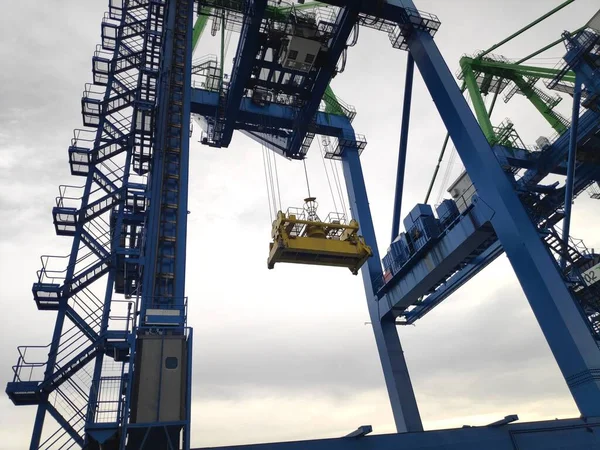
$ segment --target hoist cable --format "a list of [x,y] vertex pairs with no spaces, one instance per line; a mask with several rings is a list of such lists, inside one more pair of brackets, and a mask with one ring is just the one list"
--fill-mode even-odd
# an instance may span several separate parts
[[278,214],[277,213],[277,204],[275,188],[274,181],[273,170],[271,158],[271,153],[269,149],[263,144],[265,148],[267,159],[269,176],[271,191],[271,195],[273,211],[274,215]]
[[444,175],[441,182],[437,196],[436,203],[439,203],[447,186],[448,181],[453,168],[457,152],[455,147],[453,145],[451,152]]
[[307,188],[308,192],[308,196],[309,198],[311,197],[309,181],[308,174],[307,170],[306,161],[307,160],[303,159],[303,163],[306,180]]
[[449,141],[450,136],[449,132],[447,132],[441,151],[439,155],[437,163],[431,180],[427,191],[424,203],[427,204],[429,200],[431,192],[435,184],[440,167]]
[[279,204],[279,209],[281,212],[282,208],[281,195],[278,175],[277,156],[277,155],[272,152],[270,153],[273,153],[273,157],[275,173],[275,179]]
[[[278,176],[277,163],[271,161],[271,151],[264,139],[260,139],[263,152],[263,160],[265,167],[266,181],[268,191],[270,187],[269,198],[269,205],[271,214],[276,216],[279,210],[281,210],[281,197]],[[262,119],[259,123],[263,129],[267,128],[266,119]],[[279,208],[278,210],[277,203],[279,199]],[[275,177],[273,176],[273,172],[275,172]]]
[[225,41],[224,56],[226,56],[228,52],[229,47],[232,35],[232,31],[231,30],[227,30]]
[[333,190],[331,183],[331,182],[324,155],[325,151],[322,145],[321,144],[321,140],[319,140],[319,146],[321,154],[321,157],[325,171],[328,184],[336,214],[340,214],[339,213]]
[[341,178],[338,171],[337,165],[333,163],[333,160],[330,160],[338,192],[341,201],[344,214],[348,218],[350,217],[348,213],[349,212],[346,206],[343,193],[343,189],[341,183]]
[[[453,145],[448,160],[441,183],[439,187],[438,194],[436,199],[436,203],[440,203],[441,200],[444,194],[444,190],[448,188],[448,182],[451,174],[454,167],[457,154],[456,146]],[[466,99],[468,106],[471,107],[471,102],[469,96]]]
[[273,222],[273,216],[271,208],[271,202],[269,189],[269,185],[267,173],[267,166],[265,156],[265,150],[264,146],[262,147],[263,165],[265,177],[265,181],[268,199],[268,206],[270,218],[271,222]]
[[[281,193],[279,179],[278,175],[277,156],[263,140],[263,146],[265,146],[269,156],[273,159],[273,170],[275,173],[275,186],[273,192],[273,197],[274,203],[276,203],[275,199],[276,197],[279,203],[279,208],[275,207],[275,215],[277,212],[277,210],[282,210]],[[268,118],[264,117],[261,121],[262,128],[266,130],[269,129]]]
[[337,171],[333,160],[330,160],[330,164],[333,175],[334,181],[336,188],[336,190],[340,199],[341,205],[344,215],[346,215],[346,210],[344,202],[342,195],[342,192]]

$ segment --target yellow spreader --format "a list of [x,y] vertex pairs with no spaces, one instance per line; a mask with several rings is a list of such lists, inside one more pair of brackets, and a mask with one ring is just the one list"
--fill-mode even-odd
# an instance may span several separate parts
[[363,237],[358,235],[359,223],[352,219],[349,224],[345,224],[340,215],[330,215],[326,221],[321,221],[316,214],[316,202],[314,196],[306,199],[304,209],[290,208],[287,213],[279,211],[273,224],[272,235],[273,241],[270,245],[270,251],[268,261],[268,268],[273,270],[275,263],[291,263],[346,267],[350,269],[352,273],[356,275],[361,267],[372,254],[372,250],[365,242]]

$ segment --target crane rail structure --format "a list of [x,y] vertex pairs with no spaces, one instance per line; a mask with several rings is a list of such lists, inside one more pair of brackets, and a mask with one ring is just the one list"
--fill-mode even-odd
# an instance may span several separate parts
[[[325,157],[341,163],[352,218],[320,221],[315,211],[279,213],[274,225],[269,265],[286,262],[345,266],[362,276],[370,318],[397,429],[397,434],[365,437],[371,427],[362,427],[345,438],[234,447],[230,450],[364,450],[376,448],[431,449],[600,449],[600,255],[569,235],[573,200],[585,190],[600,200],[600,13],[577,31],[567,32],[533,56],[562,42],[567,49],[561,64],[553,69],[524,64],[530,57],[515,61],[492,53],[499,47],[575,1],[568,0],[487,51],[461,58],[458,86],[433,38],[442,24],[435,15],[419,11],[412,0],[324,0],[317,2],[266,0],[111,0],[101,25],[101,41],[92,57],[92,82],[86,85],[81,102],[83,127],[75,131],[68,150],[71,173],[82,181],[77,185],[61,185],[52,214],[56,233],[73,241],[68,255],[44,256],[31,292],[38,309],[56,313],[50,345],[19,347],[13,378],[5,389],[13,404],[37,407],[29,449],[191,449],[192,328],[188,325],[185,280],[191,120],[201,125],[203,145],[228,148],[237,129],[282,158],[304,160],[316,135],[328,137]],[[506,253],[579,410],[581,418],[518,424],[512,415],[487,426],[425,432],[398,334],[398,326],[415,323],[500,255]],[[393,48],[407,52],[407,68],[391,244],[382,261],[376,239],[360,157],[368,141],[352,128],[356,110],[335,95],[330,81],[342,73],[361,26],[385,33]],[[448,132],[440,160],[450,138],[466,170],[449,188],[450,197],[433,208],[425,202],[414,207],[400,225],[414,71],[417,67]],[[547,122],[554,135],[537,139],[535,147],[525,145],[511,120],[494,125],[490,116],[499,95],[509,102],[515,95],[524,96]],[[220,56],[193,57],[195,48],[206,30],[222,36]],[[240,34],[230,74],[225,74],[224,34]],[[572,100],[572,117],[563,117],[556,106],[566,99]],[[489,111],[483,101],[486,95],[494,97]],[[465,90],[472,102],[473,112],[462,95]]]

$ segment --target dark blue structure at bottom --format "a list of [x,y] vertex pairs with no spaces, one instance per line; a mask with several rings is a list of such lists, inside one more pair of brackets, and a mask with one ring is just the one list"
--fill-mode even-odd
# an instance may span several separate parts
[[481,427],[464,426],[463,428],[422,432],[352,437],[292,442],[220,447],[203,450],[277,450],[396,450],[405,449],[436,450],[440,449],[449,450],[536,450],[540,449],[583,450],[592,450],[600,448],[600,419],[565,419],[567,420],[512,424],[499,423]]

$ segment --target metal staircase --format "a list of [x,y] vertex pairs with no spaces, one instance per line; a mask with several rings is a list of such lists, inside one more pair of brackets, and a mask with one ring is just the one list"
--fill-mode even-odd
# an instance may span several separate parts
[[[42,256],[42,266],[32,290],[38,309],[58,312],[53,339],[47,346],[20,347],[18,363],[13,367],[14,377],[5,390],[16,405],[38,405],[38,417],[49,414],[56,423],[46,420],[43,434],[41,424],[35,424],[31,448],[59,449],[97,445],[113,438],[128,413],[124,408],[124,388],[130,366],[129,356],[136,315],[135,304],[127,300],[139,290],[141,236],[147,204],[147,175],[152,154],[166,5],[165,0],[111,0],[102,23],[102,42],[92,58],[93,83],[86,85],[81,102],[84,128],[75,130],[68,152],[72,175],[85,177],[82,186],[61,186],[52,213],[56,234],[73,238],[71,254],[64,256]],[[103,286],[97,286],[99,279],[105,279]]]
[[558,264],[562,258],[566,258],[566,266],[563,272],[566,284],[588,320],[592,332],[600,347],[600,282],[588,281],[582,276],[586,271],[600,263],[600,255],[590,251],[581,240],[570,238],[568,243],[564,243],[561,237],[561,231],[556,225],[539,231]]

